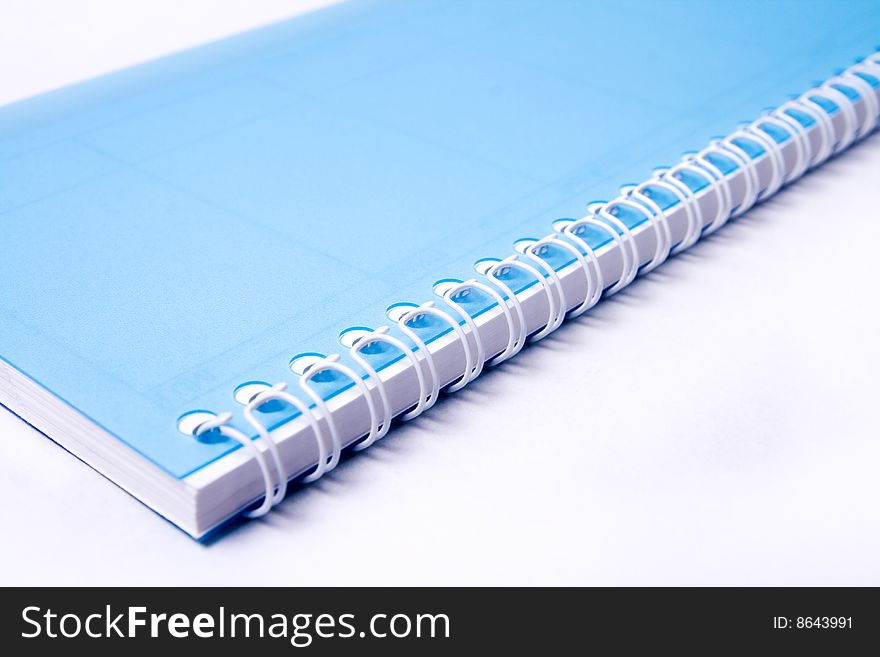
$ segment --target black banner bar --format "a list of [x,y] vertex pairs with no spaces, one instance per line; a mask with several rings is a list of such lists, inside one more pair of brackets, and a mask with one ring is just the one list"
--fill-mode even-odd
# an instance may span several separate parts
[[880,646],[880,603],[875,589],[799,588],[773,589],[578,589],[570,588],[430,589],[319,589],[303,588],[129,589],[96,588],[90,589],[3,589],[0,610],[0,645],[18,655],[34,649],[82,648],[90,654],[118,654],[127,647],[148,647],[166,654],[189,653],[194,649],[241,651],[252,648],[262,655],[304,653],[321,655],[380,650],[387,655],[446,654],[462,649],[537,651],[541,654],[569,654],[574,647],[584,650],[643,651],[646,646],[705,654],[731,651],[797,650],[804,654],[863,654]]

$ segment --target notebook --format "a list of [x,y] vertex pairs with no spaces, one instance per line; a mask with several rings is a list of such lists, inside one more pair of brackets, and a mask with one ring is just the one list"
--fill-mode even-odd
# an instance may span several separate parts
[[286,497],[288,481],[308,484],[333,474],[339,460],[371,446],[401,422],[429,412],[439,398],[475,384],[483,370],[505,361],[704,238],[873,131],[880,116],[880,6],[877,2],[594,2],[353,0],[333,7],[0,108],[0,403],[192,536],[200,539],[236,517],[261,517]]

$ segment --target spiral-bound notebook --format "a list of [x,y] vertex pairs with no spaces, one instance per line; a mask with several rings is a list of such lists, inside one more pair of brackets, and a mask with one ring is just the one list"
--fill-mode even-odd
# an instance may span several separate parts
[[284,497],[288,480],[327,477],[341,457],[379,441],[395,423],[427,412],[440,395],[456,391],[517,352],[749,209],[875,129],[880,105],[880,5],[876,2],[438,2],[349,2],[0,109],[0,403],[190,534],[199,537],[237,515],[261,516]]

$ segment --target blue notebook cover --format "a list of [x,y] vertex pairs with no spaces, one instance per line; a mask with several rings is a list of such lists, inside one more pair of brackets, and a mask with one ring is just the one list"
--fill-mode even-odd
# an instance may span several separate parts
[[[613,197],[621,183],[644,181],[655,166],[671,164],[692,150],[873,51],[880,40],[880,2],[861,2],[580,2],[520,0],[470,2],[377,0],[354,1],[5,107],[0,117],[0,357],[177,479],[185,477],[239,446],[232,441],[202,442],[180,435],[177,418],[191,410],[236,411],[233,391],[245,381],[295,381],[288,365],[297,353],[339,353],[339,333],[348,327],[386,324],[385,309],[399,301],[425,301],[438,278],[470,278],[477,258],[508,255],[516,238],[544,235],[555,218],[582,216],[588,201]],[[322,391],[328,396],[348,383],[330,381]]]

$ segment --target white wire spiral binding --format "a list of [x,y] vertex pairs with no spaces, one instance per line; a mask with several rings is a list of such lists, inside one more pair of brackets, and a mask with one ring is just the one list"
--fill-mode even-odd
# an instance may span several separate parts
[[764,150],[771,165],[771,180],[763,190],[759,191],[757,201],[762,201],[778,192],[786,182],[785,169],[785,164],[780,145],[777,141],[757,126],[764,120],[760,119],[745,126],[742,130],[744,138],[758,143]]
[[[764,116],[754,124],[766,123],[784,130],[795,145],[796,153],[796,161],[792,171],[783,177],[782,185],[788,184],[803,175],[809,167],[812,158],[811,147],[805,128],[793,118],[786,114],[780,114],[775,111]],[[781,147],[777,143],[777,152],[782,161]],[[765,194],[762,199],[767,197],[771,194]]]
[[[525,339],[530,342],[537,342],[556,330],[561,324],[564,318],[564,311],[557,308],[555,296],[544,276],[533,266],[520,260],[514,255],[502,260],[499,264],[499,268],[504,267],[518,269],[535,278],[538,284],[544,292],[548,302],[549,310],[547,324],[539,331]],[[495,275],[492,280],[501,286],[507,296],[515,297],[514,291]]]
[[651,260],[640,268],[641,255],[631,230],[623,221],[618,218],[619,224],[630,237],[634,259],[635,277],[639,272],[648,273],[664,262],[667,255],[664,251],[664,243],[663,232],[659,218],[647,211],[645,207],[627,198],[628,193],[621,191],[621,196],[604,205],[602,211],[610,216],[614,213],[608,208],[625,207],[633,209],[646,218],[655,235],[655,250]]
[[[266,443],[279,475],[276,485],[264,454],[248,436],[231,426],[232,414],[223,412],[199,424],[191,433],[195,438],[214,430],[251,451],[264,478],[265,494],[259,507],[245,514],[251,518],[262,516],[284,496],[287,478],[274,440],[254,414],[261,405],[276,399],[297,407],[312,429],[319,453],[317,469],[304,480],[310,482],[336,467],[341,454],[341,439],[333,415],[320,395],[310,385],[311,379],[322,370],[336,370],[352,380],[366,401],[370,416],[370,431],[354,449],[363,449],[386,434],[393,415],[384,382],[360,352],[371,341],[384,341],[401,350],[416,372],[419,386],[418,401],[410,411],[401,415],[402,420],[414,418],[435,404],[442,384],[430,349],[407,322],[423,314],[438,317],[450,326],[465,352],[465,373],[446,389],[451,392],[459,390],[481,373],[487,351],[475,321],[453,297],[470,286],[493,297],[505,318],[508,329],[508,343],[502,352],[487,362],[493,366],[519,353],[526,341],[538,341],[559,327],[566,316],[568,304],[560,277],[542,251],[551,244],[573,253],[586,278],[585,299],[568,313],[575,317],[594,305],[604,295],[612,295],[633,281],[639,271],[648,272],[671,255],[687,248],[743,212],[877,128],[880,114],[876,90],[855,72],[861,72],[880,78],[880,53],[876,53],[697,153],[684,155],[681,162],[668,169],[656,169],[653,179],[627,190],[621,198],[589,205],[587,215],[579,220],[559,222],[558,232],[530,243],[521,254],[537,263],[546,274],[514,255],[482,268],[486,261],[479,262],[476,269],[504,293],[473,279],[445,289],[441,296],[463,319],[475,344],[476,354],[459,322],[430,302],[414,307],[395,320],[400,330],[416,345],[417,351],[389,334],[386,326],[354,340],[350,355],[365,371],[377,390],[383,406],[382,418],[377,412],[372,392],[356,372],[338,362],[338,356],[326,357],[306,367],[299,384],[325,418],[333,441],[330,455],[319,423],[309,407],[285,391],[283,382],[256,394],[245,407],[244,417]],[[548,300],[547,323],[530,338],[521,301],[500,275],[511,267],[533,276]],[[622,257],[621,277],[606,291],[604,276],[593,248],[577,232],[586,225],[599,228],[609,235]],[[655,256],[643,266],[633,232],[609,210],[617,205],[630,205],[647,217],[656,236]],[[652,184],[675,195],[687,215],[686,232],[679,244],[673,247],[668,214],[644,192]],[[729,177],[708,159],[711,152],[723,155],[735,161],[746,185],[743,201],[734,209]],[[716,215],[707,225],[696,193],[678,176],[687,171],[706,180],[716,200]],[[739,137],[761,145],[772,165],[772,179],[761,191],[755,160],[733,141]],[[764,122],[786,131],[797,152],[793,169],[786,174],[781,144],[759,127]],[[818,95],[834,102],[843,118],[843,133],[837,141],[834,117],[812,98]],[[815,149],[811,133],[789,111],[802,113],[811,118],[822,139]],[[864,118],[859,122],[855,102],[833,85],[852,87],[863,101]]]
[[457,336],[465,354],[465,370],[461,378],[447,387],[447,392],[454,392],[463,388],[472,380],[475,367],[473,354],[470,347],[470,343],[465,333],[458,322],[448,313],[438,308],[432,300],[417,307],[402,317],[398,323],[400,327],[417,345],[420,350],[426,355],[434,382],[434,388],[433,399],[436,399],[439,383],[436,369],[430,352],[426,344],[413,330],[406,326],[406,322],[419,315],[428,315],[436,317],[447,323]]
[[[486,357],[483,341],[478,328],[474,320],[466,310],[454,299],[454,295],[468,289],[467,285],[459,284],[455,284],[448,290],[439,294],[450,307],[452,307],[465,323],[468,329],[468,334],[473,340],[475,348],[474,356],[472,360],[473,364],[469,380],[474,380],[481,374]],[[435,285],[435,293],[438,289]]]
[[277,446],[264,424],[256,418],[255,413],[262,405],[275,400],[282,401],[296,408],[305,419],[313,434],[318,450],[318,461],[316,471],[306,477],[302,481],[309,483],[318,479],[322,476],[325,470],[327,458],[327,449],[321,428],[307,405],[286,391],[288,383],[281,382],[255,395],[246,406],[243,412],[244,419],[256,430],[259,435],[269,446],[273,456],[278,474],[278,485],[273,501],[276,505],[283,499],[286,493],[288,475],[283,466]]
[[[422,407],[422,412],[431,408],[436,402],[439,395],[440,381],[432,355],[425,342],[419,337],[417,333],[408,326],[407,322],[417,316],[419,307],[414,307],[414,309],[403,314],[397,321],[398,328],[416,345],[422,357],[420,362],[426,364],[428,371],[428,375],[431,380],[431,390],[427,397],[422,397],[419,403]],[[422,374],[424,379],[424,368],[422,368]]]
[[490,296],[498,305],[506,321],[508,333],[508,341],[503,351],[486,362],[489,366],[498,364],[511,357],[517,351],[518,333],[509,305],[495,289],[474,279],[452,284],[441,293],[444,301],[459,313],[467,324],[477,342],[478,350],[478,359],[485,359],[485,349],[477,327],[474,320],[466,310],[455,300],[455,296],[470,289],[476,289]]
[[864,94],[871,97],[871,103],[874,109],[874,122],[866,134],[875,131],[880,123],[880,100],[878,100],[872,86],[854,73],[860,72],[869,75],[880,81],[880,53],[868,57],[845,72],[844,75],[849,74],[863,81],[872,92],[871,94]]
[[[542,254],[543,247],[552,245],[562,249],[573,255],[585,278],[585,291],[584,300],[568,312],[569,317],[580,316],[595,304],[601,296],[602,289],[600,281],[604,280],[594,253],[590,263],[580,250],[565,240],[561,239],[559,234],[552,234],[542,239],[537,241],[528,248],[528,252],[532,257],[540,260],[552,268],[550,264]],[[592,253],[592,249],[587,245],[587,254]],[[558,289],[562,290],[562,284],[560,280]],[[567,309],[567,301],[562,307]]]
[[870,109],[869,114],[873,114],[873,124],[869,126],[863,136],[865,136],[875,129],[880,118],[880,100],[878,100],[871,84],[858,75],[859,72],[869,75],[880,80],[880,60],[874,61],[868,58],[852,67],[843,73],[841,77],[847,80],[857,80],[863,90],[860,93],[866,100]]
[[870,84],[850,70],[829,81],[830,84],[837,83],[855,88],[860,97],[864,99],[865,103],[865,116],[856,136],[856,140],[861,139],[872,131],[877,122],[878,116],[878,100]]
[[215,430],[221,435],[237,442],[244,448],[250,451],[260,470],[264,481],[265,489],[264,496],[261,504],[258,508],[244,513],[249,518],[257,518],[266,514],[274,506],[274,497],[276,486],[270,473],[266,459],[260,450],[248,436],[228,424],[232,419],[232,413],[224,412],[200,424],[195,430],[193,434],[195,438]]
[[535,263],[546,273],[545,283],[547,284],[547,290],[555,290],[556,303],[554,311],[553,330],[557,329],[564,320],[568,303],[562,283],[557,271],[543,256],[544,251],[547,247],[547,243],[537,240],[520,240],[515,245],[515,249]]
[[623,263],[621,276],[617,284],[605,294],[614,294],[631,283],[638,273],[641,258],[633,234],[625,224],[607,210],[607,203],[603,202],[588,205],[588,211],[620,231],[621,253]]
[[732,195],[727,177],[707,157],[708,152],[713,149],[706,149],[693,155],[686,156],[685,161],[701,167],[703,176],[709,178],[716,192],[718,204],[715,219],[701,231],[707,235],[714,232],[726,223],[730,216],[732,205]]
[[383,430],[378,438],[384,437],[388,430],[392,419],[392,413],[390,403],[384,383],[376,370],[362,354],[361,350],[370,344],[376,342],[384,342],[400,350],[412,365],[417,377],[419,389],[419,399],[413,409],[400,415],[401,421],[408,421],[415,418],[423,412],[430,397],[421,364],[413,349],[400,340],[389,334],[389,326],[381,326],[376,329],[356,338],[350,349],[351,357],[368,373],[369,377],[375,384],[379,392],[384,411]]
[[[738,171],[743,171],[745,187],[743,199],[729,214],[728,220],[737,218],[752,208],[757,201],[760,191],[760,181],[757,170],[757,164],[742,147],[733,142],[733,138],[745,136],[740,129],[723,139],[712,142],[708,150],[717,152],[734,161]],[[730,192],[732,201],[732,187]]]
[[[695,242],[699,237],[699,226],[694,205],[691,201],[694,193],[685,185],[675,178],[666,178],[667,170],[657,169],[651,179],[642,185],[646,187],[651,186],[661,188],[671,193],[677,198],[680,206],[685,209],[687,225],[684,238],[673,247],[671,233],[668,237],[670,248],[669,254],[673,255],[688,247],[687,240],[693,236]],[[656,205],[658,210],[663,213],[665,223],[668,229],[668,213],[649,197],[647,198]]]
[[[687,226],[685,235],[681,242],[671,251],[674,255],[698,242],[702,234],[704,223],[702,207],[697,201],[695,192],[676,176],[682,172],[686,171],[708,181],[712,186],[712,178],[695,166],[686,162],[682,162],[670,169],[657,169],[654,173],[655,184],[669,185],[668,189],[679,196],[687,216]],[[717,187],[713,188],[720,204],[720,192]]]
[[562,249],[573,255],[585,277],[585,297],[583,302],[568,313],[574,316],[578,316],[587,310],[590,306],[590,302],[594,296],[596,285],[585,257],[579,250],[569,243],[560,239],[555,235],[551,235],[539,240],[534,240],[526,245],[526,240],[519,243],[525,246],[522,253],[537,262],[541,268],[545,270],[557,291],[557,297],[563,320],[568,303],[562,282],[555,269],[546,257],[546,248],[552,245]]
[[844,118],[845,130],[834,152],[836,154],[843,151],[851,145],[856,138],[858,131],[858,119],[854,103],[846,94],[831,86],[831,82],[827,82],[818,88],[819,95],[829,97],[838,107]]
[[330,430],[333,447],[327,467],[326,472],[332,471],[338,464],[341,455],[342,441],[335,420],[324,399],[311,385],[311,380],[318,374],[325,371],[334,371],[343,375],[351,380],[359,390],[367,403],[370,419],[370,428],[366,438],[352,448],[357,451],[365,448],[373,443],[379,430],[379,420],[372,395],[361,377],[353,370],[339,362],[339,354],[335,354],[325,357],[313,364],[309,365],[299,380],[300,387],[310,398],[320,410]]
[[379,395],[383,410],[383,416],[373,441],[378,440],[382,438],[386,435],[392,420],[392,411],[390,401],[385,386],[378,373],[360,353],[357,345],[353,345],[350,350],[351,355],[368,374],[367,381],[371,381]]
[[818,123],[822,130],[822,134],[823,138],[821,155],[816,164],[821,164],[837,152],[835,145],[834,123],[831,115],[827,112],[814,100],[808,99],[806,93],[796,100],[801,104],[800,109],[807,112]]
[[813,168],[825,162],[831,155],[834,143],[833,127],[830,122],[830,117],[820,108],[814,103],[802,96],[783,105],[778,111],[785,113],[788,110],[799,111],[808,115],[819,128],[822,137],[820,149],[814,154],[809,168]]
[[[504,300],[508,310],[512,307],[517,317],[517,324],[513,350],[507,357],[508,359],[520,351],[525,344],[527,337],[527,325],[521,303],[515,293],[498,277],[508,265],[505,261],[498,261],[494,264],[488,265],[489,260],[475,263],[475,270],[499,287],[506,296]],[[507,261],[516,258],[512,256]]]
[[274,493],[271,499],[271,506],[275,506],[283,500],[286,493],[287,485],[287,476],[276,442],[261,424],[255,422],[251,410],[250,403],[244,413],[246,419],[258,432],[261,438],[267,445],[276,469],[277,483],[274,487]]
[[[577,233],[577,228],[591,223],[592,219],[583,219],[576,221],[566,221],[554,223],[554,229],[561,225],[561,230],[556,234],[560,237],[565,237],[571,240],[586,253],[586,261],[592,271],[592,277],[587,273],[588,279],[592,279],[594,283],[592,289],[588,288],[584,300],[581,305],[572,312],[572,316],[575,317],[592,308],[600,299],[605,286],[605,279],[596,254],[592,246]],[[613,232],[604,227],[605,232]]]
[[757,201],[760,190],[760,185],[756,162],[747,153],[742,147],[734,143],[733,139],[745,137],[744,131],[738,130],[727,137],[712,144],[723,152],[725,156],[734,161],[738,169],[744,172],[745,190],[743,199],[731,214],[730,218],[738,217],[753,207]]
[[[650,180],[638,185],[621,188],[621,192],[629,198],[634,198],[638,202],[631,204],[649,219],[654,229],[656,244],[655,260],[660,259],[651,269],[662,264],[669,257],[672,247],[672,238],[669,226],[667,213],[649,196],[644,191],[656,181]],[[646,274],[650,269],[646,269]]]
[[[605,284],[604,276],[598,264],[598,259],[591,246],[576,233],[577,229],[582,226],[590,226],[601,229],[612,239],[626,263],[628,254],[626,250],[622,236],[605,222],[600,220],[593,214],[589,214],[578,220],[566,223],[563,232],[566,236],[576,240],[588,254],[597,271],[597,280],[601,281],[600,285],[603,289]],[[613,286],[606,290],[600,290],[593,304],[597,302],[603,293],[607,296],[613,295],[625,286],[622,276]]]

